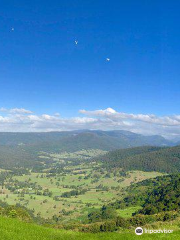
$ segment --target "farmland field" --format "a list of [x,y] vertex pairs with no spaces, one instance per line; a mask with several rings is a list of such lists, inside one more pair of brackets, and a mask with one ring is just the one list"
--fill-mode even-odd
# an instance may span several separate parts
[[[171,212],[159,212],[157,211],[149,216],[140,214],[144,209],[144,205],[146,200],[153,190],[158,190],[157,186],[166,185],[170,182],[178,180],[178,176],[156,171],[128,170],[124,168],[103,163],[104,151],[95,149],[72,152],[50,153],[41,151],[37,153],[38,161],[38,167],[15,167],[11,169],[1,169],[0,172],[0,207],[1,215],[6,217],[2,221],[7,223],[7,218],[18,218],[23,221],[32,223],[33,222],[49,228],[39,228],[34,225],[27,225],[27,228],[37,229],[34,231],[48,232],[53,234],[54,239],[84,238],[91,239],[136,239],[134,230],[137,226],[141,226],[148,228],[167,227],[171,229],[170,221],[174,221],[173,226],[174,231],[173,236],[179,236],[178,218],[180,217],[177,211]],[[127,154],[135,154],[142,149],[133,149],[131,150],[123,150],[124,157]],[[142,239],[154,239],[154,235],[143,235]],[[3,225],[3,234],[5,234],[7,228]],[[144,148],[145,153],[150,148]],[[19,221],[17,226],[22,226]],[[167,239],[172,239],[169,234]],[[7,233],[6,238],[11,237]],[[15,239],[21,239],[18,235]],[[158,236],[167,237],[163,234]],[[24,229],[26,226],[22,224]],[[61,230],[51,229],[57,228]],[[39,232],[37,236],[41,236]],[[94,233],[95,235],[89,234]]]
[[[121,169],[117,169],[113,172],[110,173],[99,164],[91,162],[83,161],[78,157],[78,161],[75,166],[72,160],[74,156],[77,159],[78,154],[86,154],[86,158],[90,157],[95,154],[102,152],[100,151],[94,150],[92,151],[80,151],[74,155],[65,153],[61,154],[46,155],[50,158],[53,158],[53,164],[63,164],[63,171],[54,173],[50,170],[45,170],[42,172],[32,172],[30,171],[26,174],[14,175],[9,178],[7,178],[0,195],[0,200],[12,205],[19,204],[33,211],[35,215],[45,218],[51,218],[54,216],[58,216],[62,222],[78,220],[79,221],[86,218],[89,211],[93,209],[99,208],[104,205],[121,198],[125,196],[126,193],[125,188],[133,183],[135,183],[147,179],[162,175],[162,173],[154,172],[131,171],[124,173]],[[62,159],[69,156],[71,157],[67,164],[64,164],[56,159],[62,160]],[[67,195],[74,190],[82,191],[82,193]],[[129,217],[133,213],[133,209],[129,212]]]

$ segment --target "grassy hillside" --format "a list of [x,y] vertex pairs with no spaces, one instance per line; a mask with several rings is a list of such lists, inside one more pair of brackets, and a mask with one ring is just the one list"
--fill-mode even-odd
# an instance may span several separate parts
[[115,240],[148,239],[170,239],[168,240],[180,239],[180,231],[174,231],[174,233],[170,234],[144,234],[140,236],[136,236],[134,232],[133,231],[124,233],[103,233],[97,234],[83,233],[79,233],[71,231],[59,230],[48,228],[28,223],[20,222],[21,221],[15,219],[5,218],[0,217],[0,232],[1,240],[57,240],[111,240]]
[[165,173],[179,172],[180,170],[180,146],[176,146],[176,147],[165,148],[143,147],[128,149],[118,150],[112,151],[100,158],[103,163],[109,168],[120,167],[124,168],[126,170],[133,170],[150,171],[167,172]]

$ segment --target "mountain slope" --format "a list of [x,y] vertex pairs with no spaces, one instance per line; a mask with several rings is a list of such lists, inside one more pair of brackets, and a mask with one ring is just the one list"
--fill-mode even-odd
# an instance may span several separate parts
[[180,170],[180,146],[175,146],[177,147],[162,148],[152,147],[143,147],[112,151],[101,157],[98,159],[101,161],[105,164],[107,168],[120,167],[124,168],[126,170],[132,170],[153,171],[164,172],[168,173],[179,172]]
[[[0,133],[0,168],[4,168],[9,169],[16,167],[29,167],[37,170],[42,168],[43,162],[47,163],[52,160],[45,158],[40,160],[39,155],[40,151],[51,153],[68,152],[75,152],[84,149],[93,149],[108,150],[106,151],[117,149],[128,148],[134,146],[140,146],[149,145],[160,146],[169,145],[172,143],[160,136],[145,136],[126,131],[100,131],[80,130],[82,131],[60,132],[34,133]],[[128,154],[130,154],[131,150],[127,150]],[[132,155],[135,154],[133,149]]]
[[77,151],[83,149],[94,149],[111,150],[121,148],[126,148],[138,146],[144,146],[148,145],[159,146],[169,146],[173,144],[164,138],[160,136],[145,136],[127,131],[100,131],[80,130],[82,131],[58,132],[36,133],[0,133],[0,145],[17,146],[17,145],[24,146],[40,151],[40,150],[47,151],[71,151],[69,152]]

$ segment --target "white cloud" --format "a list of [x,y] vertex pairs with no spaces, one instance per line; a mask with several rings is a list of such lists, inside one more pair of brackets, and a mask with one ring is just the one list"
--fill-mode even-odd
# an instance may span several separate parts
[[0,111],[3,112],[7,111],[7,109],[2,107],[1,106]]
[[22,114],[28,114],[32,113],[32,111],[21,108],[19,108],[7,109],[2,107],[1,109],[0,107],[0,112],[5,112],[12,113],[15,114],[13,113]]
[[13,108],[15,109],[10,109],[9,112],[12,113],[17,113],[24,114],[28,114],[32,113],[32,111],[21,108]]
[[145,122],[152,124],[162,125],[169,126],[180,126],[180,115],[171,116],[167,116],[159,117],[155,115],[151,114],[130,114],[121,112],[117,112],[113,109],[112,108],[108,108],[104,110],[87,111],[85,110],[80,110],[79,112],[86,115],[97,117],[102,117],[106,118],[111,119],[114,121],[119,121],[125,119],[136,121],[140,121]]
[[118,112],[111,108],[96,110],[92,111],[82,110],[78,111],[82,114],[82,117],[63,118],[58,112],[58,114],[50,115],[46,113],[41,115],[36,114],[29,110],[21,108],[16,108],[10,109],[0,108],[0,111],[4,113],[2,116],[0,115],[0,132],[11,131],[15,132],[18,131],[27,132],[40,131],[61,131],[65,130],[86,129],[116,130],[127,130],[142,134],[151,135],[157,134],[162,135],[169,138],[180,136],[180,115],[168,116],[158,116],[151,114],[136,114],[130,113]]

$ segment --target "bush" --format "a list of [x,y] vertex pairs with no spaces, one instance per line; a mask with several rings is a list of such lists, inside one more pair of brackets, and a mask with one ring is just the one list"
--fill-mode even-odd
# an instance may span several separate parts
[[116,222],[116,226],[119,227],[124,228],[128,228],[130,225],[129,221],[124,218],[120,217],[117,217]]
[[116,224],[116,221],[107,221],[103,223],[100,222],[96,223],[95,223],[84,225],[80,228],[78,229],[84,232],[98,233],[99,232],[112,232],[117,230],[118,228]]
[[16,218],[17,217],[17,213],[16,210],[13,210],[9,211],[9,212],[8,216],[12,218]]
[[137,215],[129,219],[130,224],[134,226],[141,226],[146,224],[146,217],[143,215],[139,215],[141,214]]
[[145,215],[145,220],[146,224],[152,223],[156,221],[157,221],[156,216],[157,215]]
[[156,220],[159,221],[168,221],[173,220],[178,216],[177,212],[173,211],[169,211],[167,212],[163,212],[156,215]]
[[117,230],[116,222],[114,221],[108,221],[104,223],[100,226],[100,230],[103,232],[112,232]]
[[84,232],[86,232],[97,233],[101,231],[100,226],[101,228],[101,223],[94,223],[92,224],[84,225],[80,230]]

